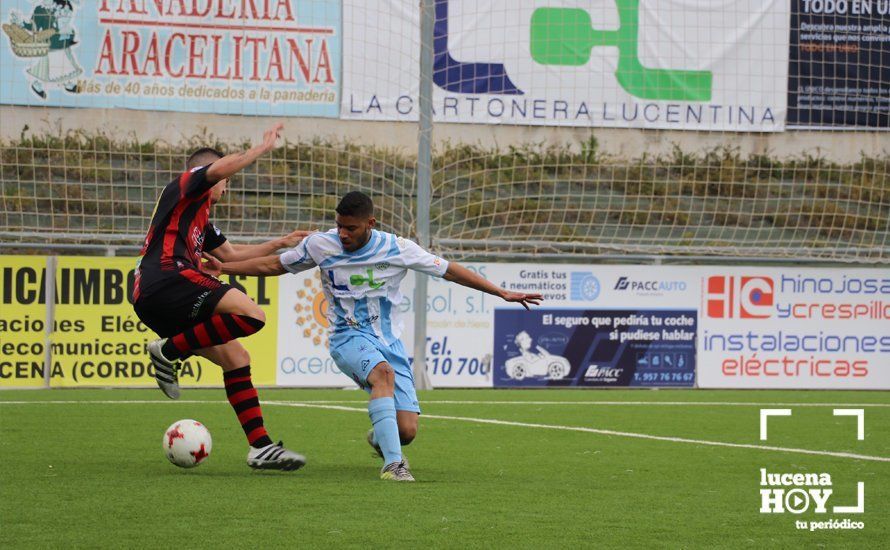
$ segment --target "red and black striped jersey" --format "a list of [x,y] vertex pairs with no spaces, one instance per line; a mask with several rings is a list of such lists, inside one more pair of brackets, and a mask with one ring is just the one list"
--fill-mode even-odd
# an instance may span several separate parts
[[211,188],[216,184],[206,181],[207,165],[184,173],[164,188],[156,205],[147,235],[143,244],[139,266],[139,285],[142,294],[162,278],[186,269],[200,270],[201,252],[215,249],[226,241],[225,237],[209,220]]

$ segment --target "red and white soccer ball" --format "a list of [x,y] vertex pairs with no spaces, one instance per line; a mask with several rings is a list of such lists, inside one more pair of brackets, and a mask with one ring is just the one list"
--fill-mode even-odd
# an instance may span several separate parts
[[167,457],[174,465],[184,468],[192,468],[206,461],[212,450],[212,441],[210,433],[203,424],[191,419],[184,419],[173,423],[166,431],[163,438],[162,446]]

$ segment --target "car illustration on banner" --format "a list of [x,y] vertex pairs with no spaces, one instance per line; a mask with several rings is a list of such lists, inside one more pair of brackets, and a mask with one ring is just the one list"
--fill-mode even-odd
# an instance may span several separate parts
[[514,342],[520,350],[520,356],[509,359],[505,362],[505,370],[507,375],[514,380],[522,380],[528,378],[546,378],[552,380],[559,380],[567,377],[570,371],[570,362],[563,357],[551,354],[545,349],[539,346],[535,346],[537,352],[532,351],[533,340],[527,332],[523,331],[516,335]]

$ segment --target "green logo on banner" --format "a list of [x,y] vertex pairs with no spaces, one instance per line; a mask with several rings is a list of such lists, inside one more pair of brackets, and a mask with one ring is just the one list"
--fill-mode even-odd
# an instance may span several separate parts
[[620,29],[613,31],[602,31],[593,29],[590,15],[585,9],[565,8],[539,8],[533,13],[531,21],[531,53],[534,60],[540,64],[578,66],[588,63],[592,48],[603,46],[617,47],[619,51],[619,62],[615,75],[622,88],[632,95],[643,99],[705,102],[711,100],[712,86],[712,72],[706,71],[672,70],[647,68],[639,61],[639,0],[615,0],[619,11]]

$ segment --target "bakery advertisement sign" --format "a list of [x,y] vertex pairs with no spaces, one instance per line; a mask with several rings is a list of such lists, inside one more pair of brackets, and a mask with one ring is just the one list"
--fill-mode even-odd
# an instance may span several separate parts
[[0,8],[4,42],[0,47],[0,66],[5,67],[0,90],[0,103],[37,106],[121,108],[208,113],[336,117],[339,113],[340,61],[340,3],[302,0],[267,0],[260,2],[141,0],[101,0],[93,3],[74,0],[11,0]]

